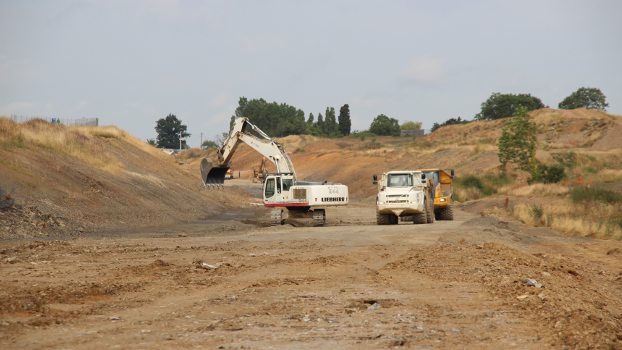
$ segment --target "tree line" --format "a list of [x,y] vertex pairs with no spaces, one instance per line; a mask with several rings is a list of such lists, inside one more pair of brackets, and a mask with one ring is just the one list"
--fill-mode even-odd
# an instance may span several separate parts
[[[347,136],[351,134],[352,121],[349,104],[341,105],[338,116],[334,107],[326,107],[324,114],[318,112],[317,117],[312,113],[305,117],[305,112],[300,109],[285,103],[269,102],[262,98],[249,100],[245,97],[240,97],[238,104],[231,118],[231,122],[238,117],[245,117],[269,135],[273,137],[280,137],[305,134],[326,137],[336,137]],[[481,111],[474,116],[474,120],[492,120],[509,117],[546,107],[538,97],[527,94],[500,93],[496,92],[481,104]],[[163,118],[158,120],[155,129],[158,137],[147,142],[161,148],[180,148],[180,137],[182,149],[187,147],[185,138],[190,136],[185,125],[172,113]],[[599,88],[581,87],[561,101],[557,106],[561,109],[585,108],[605,111],[608,106],[605,96]],[[421,129],[421,122],[408,121],[400,125],[398,120],[381,113],[373,119],[367,132],[383,136],[398,136],[402,130]],[[434,123],[431,132],[448,125],[467,123],[471,121],[459,117],[449,119],[442,123]],[[206,140],[201,147],[211,147],[218,146],[225,138],[219,135],[219,140]]]

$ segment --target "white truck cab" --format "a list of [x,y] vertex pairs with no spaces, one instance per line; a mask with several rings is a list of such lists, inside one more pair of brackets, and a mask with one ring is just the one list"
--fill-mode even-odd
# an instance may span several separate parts
[[384,173],[379,176],[374,175],[373,179],[373,183],[378,185],[378,193],[376,201],[377,224],[381,225],[396,224],[400,221],[411,221],[416,224],[427,223],[431,223],[434,221],[433,200],[430,182],[426,178],[426,174],[420,171],[410,170],[397,170]]

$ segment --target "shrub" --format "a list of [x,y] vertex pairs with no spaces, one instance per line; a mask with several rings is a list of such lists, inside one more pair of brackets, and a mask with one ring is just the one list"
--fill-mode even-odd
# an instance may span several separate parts
[[538,205],[532,205],[530,208],[530,213],[532,217],[536,223],[541,223],[542,221],[543,216],[544,212],[542,206]]
[[609,190],[600,188],[584,187],[576,187],[570,190],[570,195],[571,199],[574,203],[587,202],[600,202],[610,204],[622,203],[622,194]]
[[457,117],[459,118],[451,118],[440,124],[435,122],[429,132],[433,132],[444,126],[459,124],[465,124],[470,122],[471,121],[461,119],[461,117]]
[[456,183],[459,187],[468,188],[472,188],[476,189],[480,192],[485,195],[493,195],[497,191],[493,188],[484,184],[478,176],[472,175],[468,175],[463,177],[456,179]]
[[572,169],[577,166],[577,157],[576,153],[571,151],[572,152],[554,153],[552,154],[552,158],[565,168]]
[[495,188],[500,188],[500,187],[508,185],[512,183],[512,178],[506,175],[508,174],[504,173],[500,173],[498,174],[489,174],[484,176],[484,180]]
[[557,183],[565,178],[565,171],[564,167],[560,164],[556,164],[548,166],[542,163],[537,162],[535,169],[532,172],[531,176],[528,181],[529,184],[536,182],[542,182],[546,184],[553,183]]

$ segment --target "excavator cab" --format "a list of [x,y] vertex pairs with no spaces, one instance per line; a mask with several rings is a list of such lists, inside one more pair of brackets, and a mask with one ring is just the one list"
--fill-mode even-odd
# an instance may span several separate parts
[[268,205],[272,204],[288,202],[293,198],[291,194],[291,188],[294,184],[294,178],[293,174],[271,174],[266,177],[263,188],[263,196],[264,204]]

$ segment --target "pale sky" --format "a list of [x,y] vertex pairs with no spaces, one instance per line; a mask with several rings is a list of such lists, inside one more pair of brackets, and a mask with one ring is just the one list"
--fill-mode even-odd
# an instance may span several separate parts
[[365,130],[376,115],[383,113],[402,122],[410,120],[422,121],[425,129],[452,117],[472,118],[492,92],[533,94],[552,107],[580,86],[599,87],[608,98],[610,113],[622,115],[622,1],[477,1],[296,1],[86,0],[46,1],[0,0],[0,115],[55,116],[65,118],[98,117],[103,125],[116,125],[142,139],[155,138],[155,121],[173,112],[189,127],[190,145],[198,146],[201,131],[208,140],[226,129],[240,96],[287,103],[316,116],[330,106],[350,105],[354,130]]

